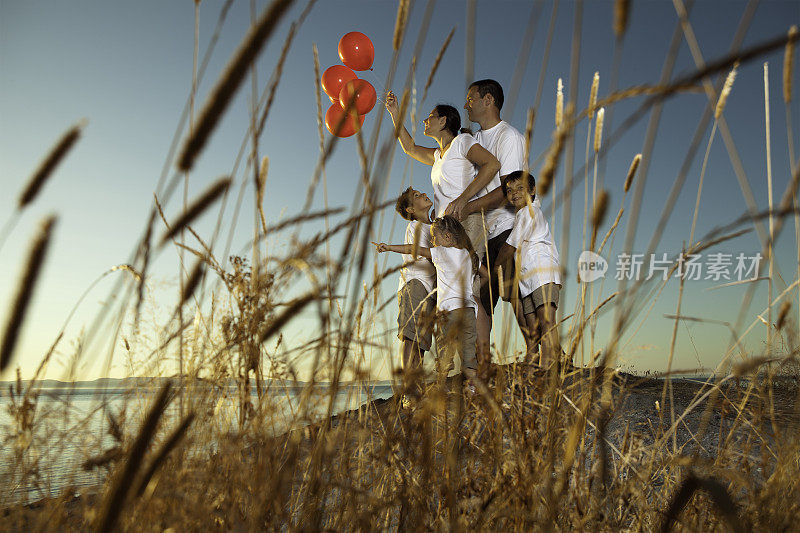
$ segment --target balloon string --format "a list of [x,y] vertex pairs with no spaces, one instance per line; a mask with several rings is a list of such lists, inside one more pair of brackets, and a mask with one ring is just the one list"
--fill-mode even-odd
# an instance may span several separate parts
[[[384,95],[387,93],[385,86],[381,83],[377,76],[374,73],[372,68],[368,70],[363,72],[369,72],[369,74],[372,79],[370,80],[374,87],[377,87],[381,89],[379,92]],[[380,97],[379,100],[380,102]]]

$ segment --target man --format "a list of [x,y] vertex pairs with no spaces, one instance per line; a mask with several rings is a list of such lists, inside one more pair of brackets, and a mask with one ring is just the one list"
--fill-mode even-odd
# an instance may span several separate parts
[[[515,220],[514,210],[508,208],[506,199],[501,188],[501,178],[513,172],[522,170],[525,166],[525,141],[523,135],[508,123],[500,118],[504,97],[502,88],[497,81],[490,79],[474,81],[469,87],[464,107],[467,111],[469,120],[478,123],[481,127],[474,137],[480,144],[496,157],[500,164],[500,170],[480,193],[480,197],[468,202],[458,199],[448,206],[446,213],[462,218],[474,213],[484,212],[486,235],[488,242],[487,251],[488,269],[491,277],[490,281],[481,292],[481,301],[489,319],[488,326],[491,330],[493,311],[499,296],[499,284],[495,275],[497,255],[510,234]],[[513,283],[513,259],[503,266],[504,276],[507,286]],[[520,328],[526,327],[524,315],[517,301],[512,302]],[[510,301],[512,291],[504,291],[503,300]],[[540,208],[542,204],[537,197],[533,204]]]

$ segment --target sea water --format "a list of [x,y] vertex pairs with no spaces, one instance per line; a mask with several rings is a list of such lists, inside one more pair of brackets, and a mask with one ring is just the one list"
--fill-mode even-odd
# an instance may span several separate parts
[[[95,386],[41,387],[35,402],[35,408],[28,416],[32,423],[21,423],[19,413],[15,417],[13,406],[22,404],[22,398],[9,396],[7,383],[0,396],[0,505],[33,501],[41,498],[58,496],[66,489],[79,493],[97,487],[105,481],[108,471],[106,467],[83,469],[84,462],[118,446],[122,449],[129,445],[158,391],[158,387],[109,388],[99,389]],[[303,402],[304,387],[271,384],[262,397],[270,396],[265,403],[269,405],[264,431],[276,435],[318,419],[327,412],[328,389],[324,386],[317,386],[310,397],[307,391]],[[238,429],[239,397],[235,386],[223,391],[215,388],[212,399],[206,396],[202,402],[197,402],[186,396],[173,398],[158,424],[163,433],[171,431],[191,406],[202,405],[214,419],[216,434],[234,433]],[[394,394],[390,383],[342,386],[337,392],[332,411],[336,413],[355,408],[372,399],[387,398]],[[123,444],[109,431],[110,419],[117,420],[126,436]],[[254,386],[251,392],[251,404],[260,405]],[[304,419],[299,414],[302,405],[306,406]],[[207,395],[213,391],[207,390],[194,393]],[[209,442],[205,447],[213,447],[215,443]]]

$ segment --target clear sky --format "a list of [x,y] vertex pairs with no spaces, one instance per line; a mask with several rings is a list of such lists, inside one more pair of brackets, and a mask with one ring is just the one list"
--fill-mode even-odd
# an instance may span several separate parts
[[[191,87],[196,4],[188,0],[123,2],[84,1],[70,2],[8,0],[0,6],[0,225],[12,216],[20,190],[46,152],[66,129],[84,117],[89,120],[81,139],[0,248],[0,324],[5,323],[29,241],[42,217],[53,212],[60,217],[50,253],[16,352],[15,364],[30,376],[86,288],[111,267],[131,260]],[[362,31],[375,45],[374,71],[359,73],[381,93],[390,88],[401,93],[428,3],[417,0],[413,5],[392,88],[384,86],[391,62],[396,2],[342,0],[317,2],[298,31],[290,50],[259,149],[271,158],[264,209],[269,224],[300,213],[319,152],[312,44],[317,44],[321,69],[340,63],[335,48],[340,37],[350,31]],[[577,107],[586,108],[593,73],[600,72],[600,98],[608,95],[614,58],[613,1],[583,2],[578,78],[569,79],[576,3],[568,0],[539,2],[477,1],[474,78],[495,78],[504,86],[508,97],[532,7],[538,15],[516,105],[503,109],[503,117],[524,132],[527,109],[533,105],[543,63],[549,20],[557,5],[555,26],[532,143],[531,161],[547,149],[553,130],[557,79],[563,78],[566,101],[577,84]],[[741,66],[724,114],[759,210],[768,208],[763,62],[769,62],[772,180],[776,204],[790,180],[790,161],[782,86],[783,48]],[[694,90],[666,100],[649,168],[633,250],[645,251],[685,156],[708,97]],[[253,192],[248,182],[241,215],[234,221],[232,213],[241,182],[248,180],[244,162],[234,165],[248,130],[252,81],[246,79],[188,179],[190,199],[220,176],[235,173],[234,193],[225,206],[223,236],[234,223],[233,251],[243,250],[252,234]],[[438,102],[462,107],[465,93],[466,3],[454,1],[436,2],[414,77],[418,100],[434,60],[451,28],[456,30],[424,102],[416,101],[419,120]],[[634,1],[622,49],[618,88],[658,82],[678,18],[672,1]],[[699,237],[742,216],[747,207],[722,136],[718,131],[710,150],[696,232]],[[670,281],[650,312],[644,309],[627,335],[621,364],[641,371],[665,369],[673,322],[663,317],[676,311],[679,283]],[[747,2],[698,0],[690,11],[690,25],[706,62],[727,55]],[[675,367],[715,366],[731,338],[723,325],[682,322],[678,331]],[[724,281],[687,281],[682,310],[685,315],[735,322],[746,285],[708,290]],[[229,10],[197,94],[198,109],[251,24],[251,2],[238,1]],[[673,255],[688,238],[702,161],[711,130],[710,123],[656,251]],[[612,206],[600,234],[605,234],[622,201],[622,185],[632,157],[643,150],[647,114],[608,152],[604,175]],[[360,170],[355,138],[340,141],[327,166],[328,205],[352,208]],[[61,377],[79,334],[109,302],[109,292],[122,272],[116,272],[99,282],[78,307],[47,376]],[[800,21],[800,5],[793,0],[759,2],[743,42],[743,48],[781,36]],[[567,270],[564,314],[574,309],[584,201],[582,183],[573,198],[570,249],[561,251]],[[177,251],[166,247],[153,266],[152,304],[162,312],[173,304],[177,290]],[[429,167],[408,160],[396,149],[384,197],[389,198],[411,183],[431,194]],[[257,60],[257,92],[266,88],[291,24],[306,5],[296,1]],[[775,248],[782,279],[775,279],[775,296],[797,279],[797,244],[793,220],[789,220]],[[218,24],[222,2],[199,3],[199,51],[202,59]],[[594,288],[596,301],[616,290],[613,268],[628,228],[630,195],[609,258],[611,280]],[[388,208],[375,230],[374,239],[400,241],[405,223]],[[390,121],[380,101],[364,122],[365,139],[371,139],[382,113],[379,147],[391,136]],[[753,232],[708,251],[755,254],[761,245]],[[87,350],[78,377],[97,377],[105,353]],[[285,342],[302,343],[315,322],[308,316],[286,329]],[[684,38],[673,71],[672,79],[697,69]],[[611,131],[645,99],[638,96],[615,106]],[[762,280],[744,325],[749,325],[766,306],[767,284]],[[574,171],[583,164],[588,123],[577,126]],[[393,326],[396,309],[390,304],[379,320],[371,321],[375,336]],[[750,350],[763,350],[767,328],[759,322],[746,341]],[[372,354],[375,377],[385,376],[391,360],[386,351]],[[289,232],[270,240],[271,252],[279,256],[290,248]],[[797,81],[789,114],[796,129],[800,124]],[[208,214],[195,227],[210,238],[216,216]],[[596,329],[600,348],[607,337],[611,321],[604,317]],[[562,243],[562,211],[560,204],[550,225]],[[181,212],[179,193],[164,207],[169,219]],[[381,286],[380,302],[397,290],[392,276]],[[112,363],[112,375],[126,374],[125,359],[118,355]],[[301,236],[321,230],[321,221],[305,224]],[[397,257],[380,257],[380,267],[397,265]],[[556,193],[564,186],[563,160],[556,181]],[[417,133],[416,142],[433,146],[433,142]],[[321,190],[311,209],[323,208]],[[259,14],[268,3],[257,0],[254,7]],[[220,238],[216,252],[223,254],[226,238]],[[543,202],[549,217],[552,194]],[[791,298],[797,318],[797,289]]]

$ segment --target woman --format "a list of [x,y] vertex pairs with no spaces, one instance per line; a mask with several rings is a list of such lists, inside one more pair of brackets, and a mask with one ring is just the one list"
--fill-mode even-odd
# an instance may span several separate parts
[[[461,122],[459,111],[452,106],[442,104],[435,106],[423,123],[424,127],[423,134],[437,141],[438,147],[433,148],[417,145],[403,124],[395,94],[389,90],[386,99],[386,109],[390,114],[402,148],[406,154],[431,167],[431,180],[434,192],[434,211],[437,217],[443,216],[448,206],[454,202],[463,206],[485,188],[500,169],[500,162],[468,133],[460,133]],[[479,258],[483,259],[486,250],[484,228],[480,213],[474,213],[465,218],[462,223]],[[477,351],[485,370],[490,358],[488,335],[479,334]],[[477,305],[478,332],[488,332],[488,319],[482,305]],[[475,295],[480,292],[476,286]]]
[[[460,133],[461,122],[459,113],[454,107],[443,104],[435,106],[423,123],[424,127],[423,133],[437,142],[438,148],[425,147],[416,144],[406,128],[402,124],[397,100],[395,94],[389,90],[385,105],[391,116],[402,148],[405,153],[424,164],[432,166],[431,177],[434,193],[434,209],[436,217],[443,216],[448,205],[454,201],[463,205],[484,189],[500,169],[499,161],[476,141],[469,133]],[[462,222],[479,257],[483,259],[485,250],[485,240],[480,213],[474,213],[465,218]]]

